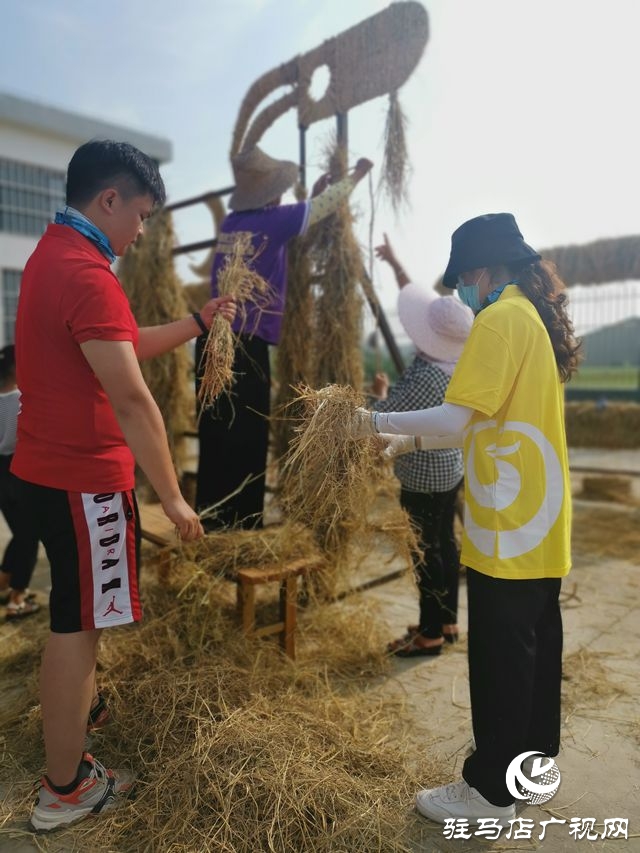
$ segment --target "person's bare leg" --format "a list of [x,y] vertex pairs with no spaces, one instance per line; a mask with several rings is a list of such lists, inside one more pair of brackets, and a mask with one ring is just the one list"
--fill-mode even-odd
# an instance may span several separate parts
[[56,786],[67,786],[75,779],[84,748],[88,716],[95,689],[95,673],[98,641],[100,636],[100,630],[64,634],[50,632],[43,656],[40,678],[40,692],[48,779]]

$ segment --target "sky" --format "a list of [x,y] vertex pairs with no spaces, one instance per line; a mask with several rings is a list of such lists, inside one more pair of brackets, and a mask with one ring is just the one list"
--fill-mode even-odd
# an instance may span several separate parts
[[[411,165],[410,204],[398,217],[380,199],[373,207],[366,181],[352,195],[359,237],[368,253],[371,229],[375,245],[386,233],[412,279],[431,287],[446,266],[452,231],[466,219],[487,212],[512,211],[528,243],[539,249],[639,233],[637,87],[640,76],[640,52],[637,47],[640,6],[635,0],[608,0],[606,5],[577,0],[424,0],[431,30],[423,58],[398,95],[409,121],[408,142]],[[173,143],[173,161],[162,169],[171,202],[232,184],[228,152],[239,106],[250,85],[265,72],[314,47],[389,5],[373,0],[181,0],[21,0],[0,0],[0,90],[166,137]],[[362,155],[374,160],[374,184],[378,177],[387,101],[379,98],[352,110],[349,116],[349,156],[352,163]],[[264,135],[261,145],[271,156],[297,159],[298,139],[295,113],[291,112]],[[203,241],[212,235],[211,217],[204,207],[174,214],[179,242]],[[309,185],[322,172],[322,153],[336,125],[330,120],[313,125],[308,134]],[[375,290],[396,332],[396,287],[390,270],[377,261],[373,267]],[[180,260],[178,270],[186,282],[194,279],[188,264],[202,262],[203,254]]]

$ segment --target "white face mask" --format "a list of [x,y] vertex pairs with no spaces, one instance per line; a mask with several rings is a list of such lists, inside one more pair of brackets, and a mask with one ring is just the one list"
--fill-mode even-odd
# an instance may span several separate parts
[[462,276],[458,276],[456,287],[457,292],[462,303],[469,307],[475,314],[479,312],[482,304],[480,299],[479,290],[479,283],[487,270],[483,270],[474,284],[470,285],[465,285]]

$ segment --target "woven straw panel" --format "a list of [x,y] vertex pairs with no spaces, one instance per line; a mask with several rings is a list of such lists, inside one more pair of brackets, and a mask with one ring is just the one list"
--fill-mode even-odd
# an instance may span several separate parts
[[[231,155],[256,144],[278,117],[297,104],[299,125],[307,127],[313,123],[350,109],[369,100],[399,89],[414,70],[424,51],[428,38],[428,17],[424,6],[413,0],[405,0],[393,4],[305,54],[297,57],[260,77],[250,88],[242,103],[233,133]],[[330,72],[330,81],[324,95],[316,102],[310,95],[310,84],[314,71],[325,64]],[[251,118],[260,103],[277,88],[291,84],[293,89],[260,112],[249,127]]]

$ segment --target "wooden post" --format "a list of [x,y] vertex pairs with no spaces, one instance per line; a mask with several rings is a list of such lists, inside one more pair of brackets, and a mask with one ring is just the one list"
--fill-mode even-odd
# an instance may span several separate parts
[[366,298],[382,334],[391,357],[398,373],[401,374],[405,368],[404,360],[397,344],[392,330],[389,324],[383,309],[374,290],[372,282],[364,267],[362,273],[363,278],[362,285]]

